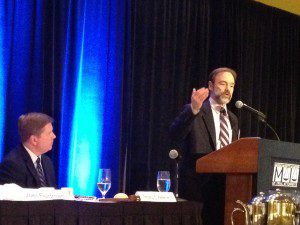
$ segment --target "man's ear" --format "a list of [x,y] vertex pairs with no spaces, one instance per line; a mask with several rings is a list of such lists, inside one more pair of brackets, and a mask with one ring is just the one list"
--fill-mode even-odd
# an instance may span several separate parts
[[31,145],[36,145],[37,141],[37,137],[35,135],[31,135],[29,139]]
[[208,83],[208,89],[211,91],[213,91],[213,83],[214,82],[210,81]]

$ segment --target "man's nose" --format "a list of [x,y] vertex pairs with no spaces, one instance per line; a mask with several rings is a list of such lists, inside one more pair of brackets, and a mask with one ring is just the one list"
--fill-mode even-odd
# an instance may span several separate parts
[[226,84],[225,86],[225,90],[230,91],[234,90],[233,89],[231,85],[230,84]]

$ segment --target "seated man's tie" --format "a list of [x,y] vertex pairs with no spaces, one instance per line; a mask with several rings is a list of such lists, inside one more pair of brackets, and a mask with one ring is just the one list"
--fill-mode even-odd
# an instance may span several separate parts
[[46,182],[42,168],[41,164],[41,160],[39,156],[38,159],[36,161],[37,166],[36,167],[37,173],[42,187],[46,187],[47,186]]

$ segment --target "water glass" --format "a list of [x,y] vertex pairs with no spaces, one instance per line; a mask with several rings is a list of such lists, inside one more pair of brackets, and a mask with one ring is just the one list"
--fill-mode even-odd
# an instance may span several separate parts
[[169,171],[158,171],[157,176],[157,188],[159,192],[168,192],[170,189],[171,182],[170,178],[170,174]]
[[109,169],[101,169],[103,168],[99,169],[98,179],[97,184],[98,188],[102,195],[103,200],[104,199],[106,194],[110,188],[111,186],[111,170]]

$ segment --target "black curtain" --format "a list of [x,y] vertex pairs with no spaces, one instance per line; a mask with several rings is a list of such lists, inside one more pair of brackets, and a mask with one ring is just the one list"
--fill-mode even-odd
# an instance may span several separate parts
[[127,191],[132,193],[136,190],[156,190],[156,171],[165,169],[170,170],[173,162],[167,157],[170,149],[170,141],[168,135],[169,126],[184,104],[189,102],[192,88],[198,88],[207,85],[207,78],[210,71],[215,68],[225,66],[235,69],[239,75],[235,92],[230,106],[239,118],[242,137],[253,136],[275,139],[274,135],[271,131],[258,121],[256,117],[244,111],[237,111],[233,106],[235,101],[239,99],[267,114],[269,124],[275,128],[281,140],[293,142],[300,142],[300,110],[297,106],[297,101],[300,96],[299,90],[300,50],[300,18],[295,15],[248,0],[203,0],[199,1],[187,0],[132,0],[131,13],[131,65],[125,76],[124,89],[124,98],[122,150],[128,149],[128,157]]

